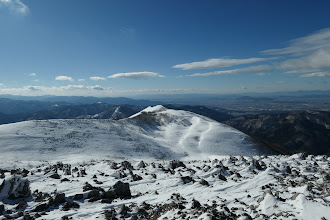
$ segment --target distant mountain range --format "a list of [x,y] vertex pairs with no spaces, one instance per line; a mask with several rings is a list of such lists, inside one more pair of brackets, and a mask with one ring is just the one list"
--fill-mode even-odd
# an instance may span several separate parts
[[[166,107],[177,110],[183,110],[196,113],[231,126],[271,146],[276,148],[283,153],[288,153],[305,152],[315,154],[330,154],[330,113],[325,111],[301,111],[286,113],[274,114],[243,115],[243,111],[239,112],[240,116],[232,116],[233,110],[228,110],[218,107],[209,108],[201,105],[196,106],[186,105],[166,105]],[[112,119],[117,120],[127,118],[148,106],[143,104],[151,104],[156,103],[145,100],[136,100],[124,98],[119,98],[115,99],[111,98],[75,97],[47,97],[48,101],[26,100],[16,100],[5,98],[0,98],[0,124],[12,123],[29,120],[70,119]],[[251,101],[255,99],[247,96],[235,99],[244,103],[245,100]],[[122,104],[117,105],[101,102],[101,100],[114,103],[139,103],[139,105]],[[91,104],[85,104],[93,101],[98,101]]]
[[299,112],[295,112],[280,114],[243,115],[225,122],[227,124],[252,136],[262,140],[271,145],[288,152],[289,153],[306,152],[312,154],[325,154],[330,155],[330,112],[318,111],[301,111]]

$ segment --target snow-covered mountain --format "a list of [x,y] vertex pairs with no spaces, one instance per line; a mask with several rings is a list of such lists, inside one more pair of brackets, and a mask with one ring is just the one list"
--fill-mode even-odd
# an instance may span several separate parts
[[255,155],[268,153],[246,135],[233,128],[210,119],[190,112],[168,109],[162,106],[148,108],[128,118],[119,120],[77,119],[29,121],[0,126],[0,219],[107,219],[198,219],[209,220],[235,219],[239,220],[262,219],[330,219],[330,158],[326,156],[309,156],[302,154],[289,156],[277,155]]
[[70,160],[88,156],[92,158],[99,157],[107,159],[119,157],[130,158],[147,158],[176,159],[184,157],[192,159],[206,158],[211,155],[238,155],[251,156],[263,153],[259,145],[246,135],[226,125],[217,122],[213,120],[190,112],[168,109],[162,106],[149,107],[138,113],[126,119],[118,120],[105,120],[79,119],[28,121],[0,126],[0,160]]

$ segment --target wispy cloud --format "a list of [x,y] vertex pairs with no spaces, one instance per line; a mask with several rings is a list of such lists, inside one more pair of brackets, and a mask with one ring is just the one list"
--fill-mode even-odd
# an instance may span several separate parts
[[261,52],[265,54],[278,55],[303,55],[309,52],[314,51],[328,47],[330,47],[330,28],[326,28],[318,31],[307,36],[291,40],[288,47],[277,49],[271,49],[263,51]]
[[279,65],[281,69],[286,70],[286,73],[300,73],[319,72],[330,71],[330,28],[327,28],[313,33],[304,37],[298,38],[290,41],[288,47],[277,49],[273,49],[262,51],[263,54],[278,55],[283,55],[287,56],[285,61],[284,61]]
[[195,74],[185,75],[190,77],[201,76],[207,76],[220,75],[239,74],[243,74],[252,73],[260,75],[260,74],[264,72],[268,72],[274,70],[274,67],[269,65],[259,65],[255,66],[252,66],[244,68],[235,69],[229,70],[216,71],[204,73],[193,73]]
[[139,79],[158,78],[160,78],[164,77],[164,76],[158,73],[153,72],[149,72],[145,71],[143,72],[136,72],[120,73],[114,74],[110,76],[107,77],[110,78],[122,78]]
[[72,77],[66,76],[58,76],[54,79],[60,81],[68,81],[73,82],[74,81]]
[[90,77],[90,80],[97,81],[104,81],[107,79],[103,77],[99,77],[93,76],[95,77]]
[[208,59],[208,60],[197,62],[187,63],[175,65],[174,64],[173,68],[178,68],[184,70],[200,69],[217,68],[228,67],[245,64],[249,64],[259,62],[271,60],[276,59],[275,57],[273,58],[257,58],[239,59],[219,58]]
[[281,63],[280,67],[289,70],[286,72],[291,73],[302,73],[318,71],[329,71],[330,69],[330,46],[329,48],[325,48],[319,49],[311,54],[294,59],[289,59]]
[[35,73],[30,73],[29,76],[34,77],[38,75]]
[[84,82],[86,80],[84,79],[78,79],[79,82]]
[[312,73],[301,75],[300,77],[304,78],[317,77],[330,77],[330,73],[328,72],[314,72],[316,73]]
[[24,15],[28,13],[29,11],[29,10],[28,6],[21,2],[23,1],[19,0],[0,0],[0,7],[6,7],[12,12],[18,14],[20,14]]
[[4,84],[2,83],[0,83],[0,87],[4,86]]
[[29,85],[19,88],[0,88],[0,94],[24,95],[62,95],[66,96],[70,95],[75,96],[73,95],[94,96],[109,96],[113,94],[112,88],[108,87],[103,87],[99,85],[90,86],[80,85],[76,85],[58,86],[60,87],[53,86],[49,87],[45,86],[37,86]]

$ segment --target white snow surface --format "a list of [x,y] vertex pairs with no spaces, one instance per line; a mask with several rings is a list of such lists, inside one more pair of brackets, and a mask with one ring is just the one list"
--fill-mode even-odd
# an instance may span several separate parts
[[[119,162],[114,167],[114,161],[108,160],[81,161],[77,164],[72,164],[71,175],[60,169],[56,169],[61,179],[53,179],[49,177],[54,171],[48,172],[56,163],[42,162],[0,162],[0,169],[21,168],[26,168],[30,173],[20,181],[29,181],[32,195],[26,199],[27,204],[21,208],[17,208],[17,204],[20,200],[10,200],[2,198],[0,205],[4,206],[5,213],[0,219],[6,219],[5,214],[15,218],[23,211],[31,216],[38,216],[42,219],[60,219],[65,216],[75,219],[105,219],[105,211],[114,210],[114,216],[118,219],[157,219],[151,216],[155,216],[159,219],[225,219],[294,219],[311,220],[330,219],[329,180],[325,180],[325,173],[329,170],[330,158],[324,156],[301,158],[282,156],[241,157],[219,156],[213,160],[202,160],[184,161],[185,167],[171,168],[171,162],[151,159],[143,161],[131,160],[132,170],[125,168]],[[118,181],[129,183],[132,198],[116,199],[106,202],[99,198],[95,200],[87,198],[91,190],[82,190],[87,182],[93,186],[106,191]],[[41,204],[46,204],[57,195],[65,192],[65,202],[75,202],[81,207],[63,211],[64,202],[57,205],[52,205],[44,210],[36,211],[36,207]],[[0,183],[20,174],[12,174],[7,169]],[[131,210],[126,214],[120,214],[120,207],[123,203]],[[262,166],[259,170],[254,167],[252,159],[259,161]],[[193,200],[197,200],[201,204],[200,208],[193,207]],[[324,179],[328,184],[317,184],[316,179]],[[41,201],[36,201],[41,193],[47,196]],[[190,177],[191,181],[185,183],[181,177]],[[134,182],[133,174],[143,178]],[[75,194],[81,194],[83,198],[79,199],[74,199]],[[291,174],[286,172],[286,166],[291,166]],[[146,216],[141,211],[141,207],[147,211]],[[220,174],[224,176],[226,180],[219,179]],[[4,189],[1,195],[3,196],[8,190]],[[84,175],[79,174],[82,170],[86,170]],[[203,179],[207,184],[200,184]],[[180,209],[178,204],[183,205]]]
[[176,159],[180,158],[193,159],[200,159],[215,155],[236,155],[253,156],[261,153],[254,142],[246,135],[235,129],[205,117],[190,112],[168,109],[163,106],[156,106],[147,108],[129,118],[116,121],[115,120],[77,119],[55,120],[27,121],[12,124],[0,125],[0,160],[54,160],[71,161],[75,159],[90,157],[90,159],[139,158]]

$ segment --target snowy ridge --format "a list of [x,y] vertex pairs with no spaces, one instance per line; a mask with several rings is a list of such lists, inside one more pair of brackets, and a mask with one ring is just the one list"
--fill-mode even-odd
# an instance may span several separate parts
[[194,159],[207,158],[212,155],[237,155],[252,156],[265,152],[259,151],[258,146],[246,135],[232,128],[205,117],[190,112],[168,109],[162,106],[148,107],[148,108],[128,118],[117,121],[111,120],[80,119],[29,121],[0,126],[0,150],[4,153],[0,154],[0,160],[71,160],[75,158],[84,157],[109,159],[118,158],[146,158],[177,159],[181,158]]

